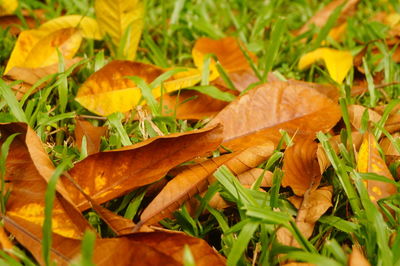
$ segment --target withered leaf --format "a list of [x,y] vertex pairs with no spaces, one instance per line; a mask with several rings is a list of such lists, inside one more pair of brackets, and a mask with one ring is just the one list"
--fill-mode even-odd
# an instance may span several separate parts
[[[350,121],[353,127],[358,130],[361,128],[362,118],[363,114],[367,108],[364,107],[360,105],[349,105],[348,108]],[[369,121],[377,123],[381,118],[381,115],[380,115],[376,112],[370,109],[368,109]]]
[[178,175],[168,183],[143,212],[141,216],[141,224],[151,224],[156,223],[162,219],[171,215],[175,210],[179,208],[182,203],[198,193],[204,192],[209,184],[215,181],[215,177],[211,174],[220,166],[225,164],[233,173],[237,175],[255,167],[259,164],[267,159],[273,152],[274,146],[271,142],[267,142],[262,145],[251,147],[238,153],[234,153],[210,159],[193,166],[189,167]]
[[259,144],[269,140],[277,143],[281,137],[279,130],[284,128],[290,135],[303,136],[310,136],[314,137],[316,132],[320,131],[327,132],[338,122],[341,116],[340,108],[335,102],[308,86],[275,81],[258,87],[250,91],[229,104],[210,122],[210,125],[221,123],[224,125],[224,145],[234,150],[241,149]]
[[[114,198],[122,195],[136,188],[155,182],[164,176],[171,169],[179,164],[217,148],[221,141],[222,133],[222,127],[218,125],[214,127],[183,133],[177,133],[150,139],[134,145],[111,151],[96,153],[77,163],[69,172],[70,175],[75,181],[86,193],[100,204]],[[84,210],[89,207],[88,203],[80,193],[67,178],[61,178],[62,181],[78,208]]]
[[[391,180],[394,180],[384,160],[380,156],[378,148],[378,144],[375,138],[371,133],[367,132],[364,136],[363,141],[358,154],[357,166],[357,170],[362,173],[374,173],[385,177]],[[377,200],[393,195],[397,192],[396,186],[390,183],[374,180],[364,180],[371,199],[375,204]]]
[[89,122],[82,119],[77,118],[76,120],[75,118],[76,123],[75,132],[74,130],[75,135],[76,143],[79,149],[81,150],[82,148],[82,140],[85,135],[85,139],[86,137],[87,151],[88,155],[90,155],[96,153],[100,151],[100,147],[101,137],[106,135],[107,129],[107,127],[98,127],[94,126]]
[[309,190],[313,191],[319,186],[321,178],[322,178],[317,158],[317,152],[318,144],[309,138],[298,138],[294,145],[286,149],[283,162],[283,170],[284,174],[281,185],[285,187],[290,186],[295,194],[298,196],[303,196],[306,191]]
[[353,248],[351,253],[348,259],[348,266],[370,266],[370,264],[367,259],[366,259],[360,246],[356,244],[357,245],[353,245]]

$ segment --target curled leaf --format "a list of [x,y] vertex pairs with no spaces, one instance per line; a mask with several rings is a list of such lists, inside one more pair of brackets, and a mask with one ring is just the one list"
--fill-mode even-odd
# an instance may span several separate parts
[[88,155],[96,153],[100,151],[100,147],[101,137],[105,135],[107,131],[107,127],[99,127],[93,126],[90,122],[80,119],[76,119],[75,135],[76,143],[79,149],[81,150],[82,148],[82,140],[84,136],[86,139],[86,143],[87,153]]

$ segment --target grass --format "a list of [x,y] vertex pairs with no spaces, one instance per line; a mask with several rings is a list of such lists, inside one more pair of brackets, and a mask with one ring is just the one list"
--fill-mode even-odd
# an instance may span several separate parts
[[[354,243],[365,247],[365,254],[372,265],[400,265],[400,198],[398,194],[379,202],[379,208],[370,201],[362,180],[377,177],[360,174],[355,171],[355,155],[352,146],[351,129],[347,108],[349,104],[361,104],[367,107],[387,104],[383,117],[371,130],[378,137],[385,133],[399,150],[400,145],[383,127],[390,110],[399,104],[400,86],[395,84],[379,90],[373,85],[373,78],[376,73],[383,71],[383,83],[390,83],[400,80],[400,66],[391,60],[391,51],[384,39],[389,28],[371,19],[377,12],[388,11],[390,6],[400,12],[398,1],[361,1],[355,15],[348,19],[348,30],[341,43],[335,41],[327,35],[334,24],[341,8],[335,11],[322,29],[314,28],[298,37],[293,36],[290,32],[301,27],[317,11],[330,1],[307,0],[249,1],[234,0],[226,1],[200,0],[154,1],[147,0],[146,7],[145,26],[137,57],[138,61],[155,64],[161,67],[180,66],[193,67],[191,50],[196,39],[203,36],[214,38],[233,36],[241,40],[247,48],[260,59],[253,63],[248,55],[251,66],[262,80],[266,80],[268,72],[272,71],[287,79],[291,78],[319,83],[333,83],[324,69],[316,65],[305,71],[297,70],[297,63],[302,54],[324,44],[339,49],[349,50],[355,55],[367,46],[363,61],[369,91],[359,96],[351,97],[350,91],[357,73],[353,70],[340,87],[341,95],[340,103],[345,127],[341,133],[345,144],[337,155],[328,142],[330,136],[320,133],[317,138],[326,151],[332,166],[324,173],[324,182],[334,187],[333,206],[318,222],[310,239],[305,239],[289,217],[296,214],[296,209],[286,200],[293,193],[280,187],[282,176],[282,152],[279,147],[267,162],[260,167],[274,172],[273,187],[266,192],[261,192],[257,183],[250,189],[242,187],[226,167],[222,167],[215,174],[218,182],[212,185],[203,197],[197,196],[200,204],[195,216],[191,217],[184,206],[175,214],[175,219],[167,219],[162,222],[165,227],[205,239],[227,257],[227,265],[275,265],[279,263],[278,253],[285,253],[285,258],[295,259],[320,265],[347,265],[346,255]],[[105,118],[97,118],[74,101],[77,89],[89,76],[112,59],[110,52],[103,41],[86,41],[77,55],[87,58],[66,70],[61,59],[60,74],[47,77],[33,87],[49,80],[42,90],[17,101],[9,86],[0,80],[1,100],[0,122],[22,121],[28,123],[48,146],[48,152],[58,169],[64,169],[69,160],[78,161],[86,156],[85,151],[81,154],[73,145],[69,136],[73,134],[74,128],[73,118],[77,115],[88,117],[95,124],[109,126],[109,137],[102,140],[101,150],[110,150],[142,141],[147,136],[153,137],[159,134],[149,125],[141,127],[139,122],[116,113]],[[187,131],[204,126],[204,120],[198,123],[162,116],[160,110],[161,104],[148,91],[174,73],[168,71],[151,84],[135,79],[151,109],[154,123],[164,134]],[[21,1],[21,9],[33,9],[44,8],[48,19],[60,16],[62,12],[93,15],[93,1],[26,1]],[[146,203],[146,186],[106,204],[107,208],[135,221]],[[0,71],[4,70],[5,63],[11,52],[15,39],[5,30],[0,30]],[[291,231],[302,248],[281,246],[276,240],[276,229],[282,226]],[[201,85],[193,89],[230,102],[231,97],[209,85],[207,71],[203,71]],[[211,208],[207,203],[217,191],[235,205],[222,212]],[[91,265],[91,249],[95,237],[88,233],[83,240],[81,265]],[[85,214],[102,236],[111,236],[95,212],[89,211]],[[2,147],[0,166],[4,177],[5,158],[11,137]],[[50,217],[54,182],[49,185],[46,215]],[[189,248],[185,250],[185,265],[195,265]],[[217,64],[217,68],[231,89],[235,89],[222,67]],[[11,264],[12,258],[1,251],[1,259]],[[51,225],[43,227],[48,242]],[[44,245],[45,257],[48,261],[49,243]],[[380,54],[375,54],[372,50],[372,44],[377,44]],[[281,143],[289,143],[290,139],[285,133]],[[398,164],[392,163],[391,168],[395,175]],[[29,255],[19,255],[29,263]],[[362,127],[366,130],[367,113]],[[278,206],[282,213],[272,211]],[[131,117],[135,116],[137,110],[133,110]],[[72,73],[79,66],[78,73]],[[4,196],[4,183],[1,190]],[[0,204],[4,206],[5,197]]]

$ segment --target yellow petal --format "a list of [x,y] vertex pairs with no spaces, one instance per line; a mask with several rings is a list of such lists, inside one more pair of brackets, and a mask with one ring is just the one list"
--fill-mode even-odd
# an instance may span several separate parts
[[298,65],[299,69],[303,69],[307,68],[311,65],[317,61],[321,60],[324,62],[329,74],[332,79],[338,83],[342,83],[344,79],[353,65],[353,58],[350,52],[346,51],[340,51],[335,49],[327,48],[319,48],[315,50],[306,54],[301,57]]
[[17,8],[18,6],[18,1],[16,0],[1,0],[0,3],[0,16],[8,15],[13,13]]
[[79,28],[81,31],[83,37],[91,39],[95,39],[99,40],[103,37],[100,31],[97,21],[94,19],[89,17],[78,15],[70,15],[66,16],[62,16],[48,21],[41,25],[38,30],[46,31],[50,33],[56,31],[60,29],[69,28]]
[[104,34],[108,34],[116,48],[122,46],[121,41],[127,30],[129,30],[127,39],[123,51],[123,55],[125,59],[133,60],[135,57],[137,48],[143,27],[144,23],[144,3],[140,0],[96,0],[95,5],[96,16],[101,30]]
[[58,58],[57,49],[61,52],[65,59],[71,59],[79,49],[82,37],[78,30],[71,28],[58,30],[49,34],[47,32],[39,30],[29,30],[21,33],[13,50],[6,68],[5,73],[7,73],[12,67],[22,67],[33,68],[44,67],[58,63]]

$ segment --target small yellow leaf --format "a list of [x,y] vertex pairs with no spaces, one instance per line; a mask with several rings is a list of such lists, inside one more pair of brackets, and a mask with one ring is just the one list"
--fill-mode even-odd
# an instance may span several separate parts
[[334,40],[338,42],[341,42],[343,38],[342,38],[347,29],[347,22],[341,24],[340,25],[335,27],[331,29],[328,35],[330,37]]
[[[377,142],[372,134],[367,132],[364,136],[364,138],[358,154],[357,168],[359,172],[364,173],[374,173],[385,177],[389,179],[394,180],[385,162],[381,157],[378,150],[378,146]],[[396,193],[396,187],[392,184],[375,180],[364,180],[367,187],[371,200],[375,202],[380,199],[387,197]]]
[[[106,0],[96,0],[95,5],[95,9],[97,20],[101,30],[104,34],[108,34],[111,38],[112,42],[115,47],[123,47],[123,55],[125,59],[132,60],[135,58],[136,52],[140,38],[144,23],[144,3],[140,0],[116,0],[112,1]],[[125,42],[121,41],[127,36]]]
[[17,8],[18,6],[18,1],[16,0],[1,0],[0,3],[0,16],[8,15],[13,13]]
[[353,65],[353,57],[350,52],[346,51],[340,51],[335,49],[327,48],[319,48],[315,50],[306,54],[301,57],[298,66],[300,70],[307,68],[315,62],[320,60],[324,61],[326,67],[332,79],[338,83],[342,83],[347,74]]
[[78,30],[71,28],[67,28],[58,30],[49,34],[47,32],[39,30],[32,30],[24,31],[20,34],[16,44],[13,50],[6,68],[5,74],[14,67],[38,68],[47,66],[58,63],[58,58],[57,49],[61,52],[65,59],[71,59],[79,49],[82,37]]
[[81,30],[82,36],[86,38],[99,40],[103,37],[100,31],[97,21],[93,18],[79,15],[70,15],[66,16],[62,16],[48,21],[41,25],[39,29],[50,33],[61,29],[68,28],[78,28]]

